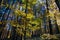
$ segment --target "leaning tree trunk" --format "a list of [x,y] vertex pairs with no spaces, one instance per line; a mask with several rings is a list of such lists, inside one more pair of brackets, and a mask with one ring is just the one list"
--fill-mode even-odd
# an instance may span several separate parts
[[56,32],[55,30],[56,34],[59,34],[59,30],[56,18],[54,15],[55,20]]
[[59,0],[55,0],[56,3],[59,9],[60,12],[60,5]]
[[[53,19],[53,22],[55,19],[54,19],[56,16],[54,17],[54,14],[58,14],[59,13],[58,7],[57,7],[56,3],[57,1],[56,0],[46,0],[46,4],[47,6],[46,7],[47,7],[47,13],[49,13],[49,15],[51,18],[49,18],[49,29],[50,29],[50,35],[51,33],[54,33],[55,35],[56,31],[55,30],[57,30],[59,34],[58,28],[57,28],[57,22],[56,22],[57,20],[55,21],[55,23],[51,24],[52,23],[52,20],[50,20],[50,19]],[[55,27],[53,26],[55,24]],[[52,15],[50,15],[51,13]],[[55,28],[54,30],[53,28]],[[51,32],[52,30],[53,32]],[[56,2],[55,1],[56,1]],[[55,33],[54,33],[55,32]]]

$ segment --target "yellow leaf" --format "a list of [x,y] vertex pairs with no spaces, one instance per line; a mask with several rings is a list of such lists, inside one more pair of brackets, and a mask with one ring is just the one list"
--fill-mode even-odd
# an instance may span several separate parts
[[1,25],[3,23],[1,22],[0,22]]
[[27,18],[32,19],[30,18],[34,18],[34,15],[30,13],[28,13],[27,16]]
[[10,35],[8,35],[8,38],[10,38]]
[[37,4],[36,3],[37,0],[34,0],[33,3],[33,4]]
[[29,32],[27,32],[26,35],[27,37],[31,37],[31,33]]
[[54,17],[54,14],[52,13],[48,14],[52,17]]
[[24,12],[19,10],[15,10],[15,14],[18,16],[26,16],[26,12],[25,14]]

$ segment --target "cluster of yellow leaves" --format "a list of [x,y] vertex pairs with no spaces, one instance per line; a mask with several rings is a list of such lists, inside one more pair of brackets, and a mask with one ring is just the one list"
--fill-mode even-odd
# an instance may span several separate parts
[[26,37],[31,37],[32,34],[28,31],[26,33]]
[[36,4],[36,1],[38,0],[28,0],[29,3]]
[[28,19],[30,19],[34,18],[34,15],[30,13],[28,13],[27,16]]
[[[24,20],[29,19],[28,23],[26,20],[24,23],[27,22],[27,26],[24,25],[26,24],[20,25],[19,25],[18,21],[17,23],[13,22],[11,22],[11,25],[15,26],[17,29],[16,30],[17,34],[25,36],[24,35],[24,31],[26,31],[26,37],[31,37],[31,35],[32,35],[30,31],[36,31],[36,30],[41,28],[37,26],[41,24],[39,22],[34,20],[35,21],[31,21],[36,17],[33,15],[33,13],[30,6],[32,3],[34,5],[36,2],[36,0],[28,0],[28,4],[29,4],[27,8],[28,9],[28,13],[26,14],[25,12],[18,10],[14,10],[15,15],[18,16],[22,16],[22,20]],[[26,4],[26,0],[22,0],[24,4],[23,5],[22,7],[25,9],[26,7],[25,2]],[[34,26],[31,25],[34,24]],[[24,29],[27,28],[27,30]],[[24,21],[22,21],[22,22],[23,22]]]
[[27,3],[25,2],[28,1],[28,3],[36,4],[36,1],[38,0],[22,0],[23,3]]
[[[30,28],[32,31],[36,31],[37,29],[40,29],[40,26],[37,26],[40,25],[40,22],[37,21],[35,20],[34,21],[30,21],[30,25],[32,26]],[[33,25],[31,25],[32,23]],[[33,26],[34,25],[34,26]]]
[[49,16],[54,17],[54,13],[50,11],[49,12]]
[[17,22],[13,21],[11,21],[10,24],[14,27],[18,26],[17,25]]
[[[34,18],[34,15],[32,13],[28,13],[27,14],[22,11],[19,10],[17,10],[15,12],[16,15],[18,15],[18,16],[26,16],[26,18],[32,19],[31,18]],[[26,16],[27,15],[27,16]]]
[[26,12],[25,14],[24,12],[19,10],[15,10],[15,14],[18,16],[26,16]]
[[[32,34],[31,34],[29,30],[33,31],[37,31],[36,30],[41,28],[37,26],[41,23],[35,20],[33,22],[32,20],[35,16],[31,13],[27,13],[27,14],[22,11],[18,10],[16,10],[15,13],[17,16],[27,16],[25,17],[31,21],[28,21],[27,23],[27,27],[26,28],[28,28],[26,31],[26,36],[29,37],[27,36],[31,37]],[[23,35],[24,37],[24,33],[25,32],[21,31],[25,29],[25,27],[25,25],[19,25],[17,22],[16,25],[13,21],[12,25],[15,25],[17,27],[16,31],[19,35]],[[32,24],[36,24],[34,26],[30,25]],[[24,18],[24,20],[25,20],[25,19]],[[19,30],[19,28],[20,28],[20,29]]]
[[1,25],[3,23],[1,22],[0,22]]
[[40,36],[42,37],[40,38],[45,39],[54,39],[58,40],[57,36],[56,35],[44,34]]
[[22,30],[22,29],[17,28],[16,31],[17,34],[21,36],[21,35],[24,36],[24,34]]

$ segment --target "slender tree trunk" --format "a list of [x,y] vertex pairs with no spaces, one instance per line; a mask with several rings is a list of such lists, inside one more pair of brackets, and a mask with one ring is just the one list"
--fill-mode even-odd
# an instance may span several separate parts
[[9,10],[6,20],[8,20],[9,16],[9,15],[11,11]]
[[[50,34],[52,34],[52,24],[51,24],[50,16],[47,17],[48,23],[50,24],[48,26],[49,26],[49,29],[48,30],[50,31]],[[48,0],[46,0],[47,13],[49,13],[49,8],[48,8]],[[48,14],[48,15],[50,15]]]
[[56,34],[59,34],[59,30],[56,18],[54,15],[55,20],[56,32]]
[[52,30],[52,26],[51,21],[49,16],[49,22],[50,34],[53,34]]
[[[26,21],[24,23],[25,27],[24,34],[24,40],[26,40],[26,29],[27,23],[27,18],[26,19],[25,17]],[[26,0],[26,10],[25,8],[26,18],[27,16],[27,14],[28,8],[27,10],[28,4],[28,0]]]
[[60,12],[60,4],[58,0],[55,0],[56,3],[59,9]]
[[2,1],[3,0],[0,0],[0,6]]
[[16,30],[15,29],[17,28],[13,27],[12,28],[12,35],[11,33],[12,37],[11,35],[11,40],[16,40]]

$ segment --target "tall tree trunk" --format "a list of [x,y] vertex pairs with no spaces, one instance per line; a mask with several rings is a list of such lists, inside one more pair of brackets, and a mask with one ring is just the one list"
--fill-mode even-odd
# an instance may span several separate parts
[[[49,25],[48,30],[51,35],[52,33],[52,26],[50,18],[50,16],[47,17],[48,23],[49,24],[48,27]],[[47,13],[48,13],[49,13],[48,2],[48,0],[46,0],[46,1]],[[46,14],[48,15],[50,14],[48,14]]]
[[60,12],[60,5],[59,0],[55,0],[56,3],[59,9]]
[[52,30],[52,26],[51,21],[49,16],[49,24],[50,34],[53,34]]
[[[25,18],[26,21],[24,23],[25,27],[24,34],[24,40],[26,40],[26,30],[27,22],[27,18],[26,18]],[[27,10],[28,4],[28,0],[26,0],[26,9],[25,10],[26,16],[27,17],[28,9]]]
[[11,35],[11,40],[16,40],[16,30],[15,29],[17,28],[13,27],[12,28],[12,35],[11,33],[12,37]]
[[55,20],[56,32],[56,34],[59,34],[59,30],[56,18],[54,15]]
[[0,6],[2,1],[3,0],[0,0]]

